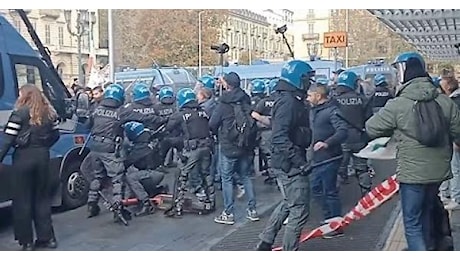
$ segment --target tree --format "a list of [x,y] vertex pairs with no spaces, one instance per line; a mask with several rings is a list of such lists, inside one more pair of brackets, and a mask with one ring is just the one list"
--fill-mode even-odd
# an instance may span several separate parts
[[[380,21],[366,10],[362,9],[348,9],[349,25],[348,24],[349,66],[364,64],[369,60],[377,58],[384,58],[388,61],[392,61],[398,53],[415,49],[396,33],[387,27]],[[346,31],[346,10],[339,9],[335,9],[331,12],[330,31]],[[345,48],[339,48],[338,52],[340,57],[345,58]]]
[[201,15],[202,29],[202,65],[214,65],[216,60],[216,53],[210,49],[210,45],[218,43],[219,33],[222,24],[226,17],[226,12],[223,10],[195,10],[169,9],[167,10],[118,10],[114,11],[116,64],[122,64],[133,65],[139,67],[151,66],[153,63],[162,64],[184,66],[194,66],[198,65],[199,50],[198,38],[198,15],[200,11],[204,11]]

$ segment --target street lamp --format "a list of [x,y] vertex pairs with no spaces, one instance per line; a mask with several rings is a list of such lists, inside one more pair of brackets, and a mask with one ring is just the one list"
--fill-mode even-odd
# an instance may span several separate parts
[[82,60],[82,38],[85,34],[89,32],[90,28],[90,24],[93,25],[96,21],[95,12],[89,12],[85,9],[76,10],[77,12],[76,27],[75,25],[76,32],[73,31],[71,23],[72,14],[72,10],[66,9],[64,12],[64,17],[67,25],[67,29],[69,33],[73,36],[77,37],[78,65],[78,79],[80,85],[84,81],[83,77]]
[[202,73],[202,31],[201,14],[205,11],[200,11],[198,14],[198,25],[199,49],[199,57],[198,74],[201,79]]

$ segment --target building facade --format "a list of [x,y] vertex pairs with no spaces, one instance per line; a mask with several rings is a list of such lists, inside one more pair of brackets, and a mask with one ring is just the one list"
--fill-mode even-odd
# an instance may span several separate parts
[[[77,30],[77,11],[72,9],[70,22],[68,27],[63,10],[59,9],[27,9],[26,12],[31,23],[43,44],[50,50],[52,60],[65,84],[71,85],[74,78],[78,78],[78,68],[79,64],[77,40],[78,36],[73,35],[69,32],[69,28],[74,34]],[[108,63],[108,51],[106,41],[100,39],[99,31],[102,27],[99,23],[99,12],[96,10],[87,10],[86,21],[80,23],[81,27],[81,43],[81,62],[82,69],[85,74],[84,81],[79,83],[84,86],[89,76],[87,67],[90,51],[93,50],[96,56],[96,62],[97,66],[103,66]],[[7,19],[30,44],[35,49],[35,45],[32,40],[23,21],[15,11],[2,9],[0,14],[5,16]]]
[[[256,12],[245,9],[229,9],[227,20],[223,25],[220,36],[221,41],[226,43],[230,46],[230,50],[227,55],[227,59],[229,63],[249,64],[253,61],[258,59],[271,60],[286,60],[290,55],[287,47],[283,41],[282,35],[275,32],[275,29],[285,24],[292,20],[292,11],[284,10],[280,13],[272,10],[265,10],[260,12]],[[285,35],[292,47],[294,43],[294,38],[288,31]]]
[[331,49],[323,48],[323,40],[325,32],[329,32],[330,24],[330,9],[305,9],[303,10],[295,10],[293,22],[294,24],[294,42],[296,58],[307,59],[318,57],[325,59],[334,59],[334,54]]

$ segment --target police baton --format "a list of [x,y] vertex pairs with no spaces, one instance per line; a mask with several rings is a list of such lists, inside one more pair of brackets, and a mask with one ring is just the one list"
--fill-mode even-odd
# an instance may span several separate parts
[[294,172],[296,173],[290,175],[288,174],[289,179],[298,175],[302,175],[306,176],[310,174],[313,169],[324,165],[335,161],[343,159],[343,155],[338,155],[340,156],[336,156],[313,164],[309,164],[305,166],[301,166],[298,172]]

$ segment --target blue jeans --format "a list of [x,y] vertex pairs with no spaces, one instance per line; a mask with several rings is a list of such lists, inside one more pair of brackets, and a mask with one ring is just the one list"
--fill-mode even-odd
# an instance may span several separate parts
[[342,161],[338,160],[318,167],[313,168],[310,176],[312,195],[316,202],[322,206],[324,219],[325,220],[335,217],[341,216],[341,204],[337,187],[337,175],[341,162]]
[[433,242],[431,238],[431,229],[433,205],[437,195],[440,183],[424,184],[410,184],[400,183],[400,194],[404,225],[405,231],[405,235],[409,251],[425,251],[430,247]]
[[227,157],[221,153],[219,162],[221,171],[222,187],[222,191],[224,203],[224,210],[228,215],[233,213],[234,200],[233,193],[233,176],[235,172],[244,186],[245,191],[245,195],[247,195],[248,201],[248,209],[252,210],[256,210],[256,203],[254,191],[252,181],[250,178],[250,160],[249,156],[244,156],[237,158],[231,158]]

